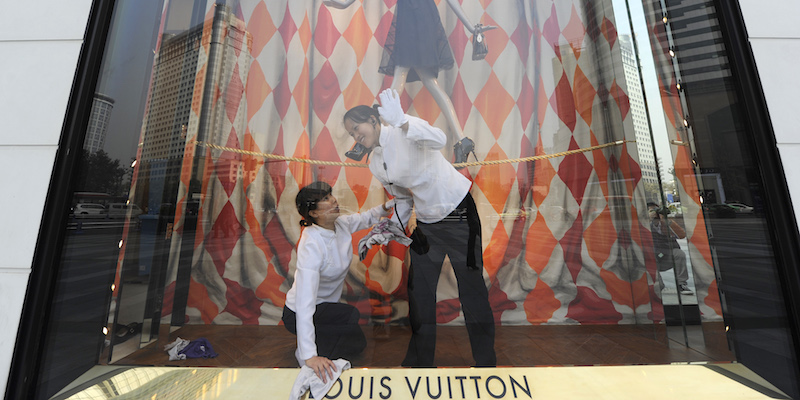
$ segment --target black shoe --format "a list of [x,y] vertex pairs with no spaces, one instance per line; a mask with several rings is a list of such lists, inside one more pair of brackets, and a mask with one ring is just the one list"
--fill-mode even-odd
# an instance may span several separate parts
[[464,137],[454,145],[454,155],[455,159],[454,164],[462,163],[466,162],[470,152],[477,159],[474,152],[474,144],[473,140],[467,137]]
[[135,336],[141,332],[141,324],[137,322],[134,322],[124,326],[118,326],[115,335],[115,343],[122,343]]

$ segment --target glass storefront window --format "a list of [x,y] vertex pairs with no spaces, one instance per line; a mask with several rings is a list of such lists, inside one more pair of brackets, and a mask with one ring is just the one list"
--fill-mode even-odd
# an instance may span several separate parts
[[[476,0],[329,1],[179,0],[150,3],[120,0],[116,5],[73,200],[41,380],[48,397],[95,365],[257,367],[297,367],[295,336],[284,326],[284,308],[298,265],[298,244],[304,232],[295,199],[301,189],[318,180],[330,185],[342,216],[367,211],[412,188],[416,217],[402,222],[422,227],[432,247],[424,257],[395,241],[371,247],[359,258],[359,242],[370,230],[361,228],[352,235],[353,258],[343,282],[341,302],[353,306],[368,344],[351,361],[355,367],[398,367],[406,361],[415,313],[435,309],[435,367],[494,364],[476,352],[490,344],[498,365],[508,366],[743,362],[759,374],[777,376],[776,386],[791,393],[792,370],[760,356],[761,352],[780,354],[785,366],[795,364],[763,203],[763,193],[719,25],[711,1],[480,2]],[[383,127],[380,145],[361,158],[352,155],[364,139],[344,116],[352,107],[381,103],[381,91],[396,88],[409,127],[392,128],[388,110],[368,122]],[[438,156],[407,154],[387,144],[390,130],[418,136],[422,126],[442,134],[435,149],[450,165],[420,170],[418,165],[434,165]],[[212,345],[217,357],[183,359],[164,347],[202,338]],[[445,201],[434,193],[454,191],[463,179],[478,213],[449,214],[465,195]],[[477,247],[477,256],[464,247],[445,255],[441,249],[460,235]],[[418,48],[432,48],[436,61],[410,61]],[[65,337],[81,344],[77,355],[59,350]],[[428,303],[423,303],[420,282],[428,284]],[[375,157],[384,161],[385,175],[375,169]]]

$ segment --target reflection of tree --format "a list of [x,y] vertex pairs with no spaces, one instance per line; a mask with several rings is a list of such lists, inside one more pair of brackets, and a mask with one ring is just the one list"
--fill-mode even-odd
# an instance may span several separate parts
[[646,191],[646,197],[647,201],[652,201],[660,203],[660,192],[658,183],[646,181],[647,182],[643,182],[645,193]]
[[123,187],[122,183],[126,170],[121,164],[119,159],[112,159],[102,150],[92,153],[84,152],[78,183],[77,190],[91,192],[107,193],[113,196],[123,195]]

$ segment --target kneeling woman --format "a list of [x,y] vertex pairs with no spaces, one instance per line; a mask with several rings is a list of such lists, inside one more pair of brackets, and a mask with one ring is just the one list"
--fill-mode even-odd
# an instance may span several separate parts
[[325,382],[335,369],[332,360],[339,358],[349,359],[361,353],[366,345],[365,337],[359,325],[360,314],[354,306],[339,302],[353,255],[352,233],[377,223],[380,218],[387,215],[393,204],[392,200],[365,212],[348,215],[340,215],[338,203],[332,192],[331,186],[323,182],[314,182],[300,190],[296,198],[297,209],[303,218],[300,223],[305,228],[297,246],[297,261],[293,285],[287,294],[282,319],[286,328],[297,336],[297,348],[295,355],[300,365],[307,365]]

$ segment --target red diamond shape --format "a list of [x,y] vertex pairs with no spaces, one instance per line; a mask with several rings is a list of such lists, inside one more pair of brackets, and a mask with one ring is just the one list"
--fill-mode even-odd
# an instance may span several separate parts
[[387,37],[389,31],[390,31],[393,19],[393,12],[386,12],[381,18],[379,23],[374,32],[374,36],[381,47],[384,47]]
[[569,81],[565,73],[562,73],[562,75],[550,98],[550,106],[554,109],[561,120],[571,131],[574,131],[576,123],[575,103]]
[[559,38],[561,34],[561,29],[559,25],[555,4],[553,4],[551,8],[551,14],[548,18],[543,25],[542,34],[546,41],[553,49],[560,60],[561,56],[558,46]]
[[239,76],[238,62],[234,67],[231,79],[226,89],[225,106],[227,116],[230,122],[234,122],[243,96],[244,88],[243,84]]
[[524,65],[528,62],[529,48],[531,44],[532,29],[528,26],[524,18],[520,19],[517,29],[511,34],[510,41],[516,45],[520,58]]
[[204,241],[205,250],[210,256],[220,276],[224,274],[225,268],[225,264],[232,254],[235,245],[245,230],[241,224],[230,202],[227,202],[218,215]]
[[319,7],[318,17],[315,30],[318,32],[324,33],[322,34],[315,35],[314,44],[317,49],[324,57],[328,58],[332,55],[333,50],[341,35],[333,22],[331,13],[328,7]]
[[[266,168],[272,181],[272,184],[276,192],[276,198],[280,199],[283,191],[286,185],[285,181],[286,177],[286,172],[288,169],[287,163],[282,160],[270,160],[266,162]],[[272,149],[272,153],[278,155],[283,155],[285,154],[283,142],[283,125],[279,129],[278,134],[274,148]]]
[[[534,177],[533,200],[537,207],[541,207],[543,202],[549,193],[550,185],[553,178],[557,173],[548,159],[534,161]],[[535,152],[536,156],[545,154],[540,134],[538,138]]]
[[[585,155],[580,153],[565,156],[558,169],[558,174],[561,179],[570,190],[576,201],[581,204],[586,186],[593,170],[591,163],[587,160]],[[578,149],[579,147],[573,136],[570,141],[569,149],[572,150]]]
[[617,84],[615,79],[610,89],[609,93],[616,102],[619,108],[621,117],[624,121],[630,109],[629,99],[625,92]]
[[467,45],[470,40],[467,35],[464,26],[460,20],[458,20],[454,29],[451,33],[448,39],[457,66],[461,67]]
[[288,71],[288,63],[285,63],[283,69],[284,72],[277,86],[274,91],[274,98],[275,106],[282,120],[287,115],[288,109],[292,99],[292,94],[289,87],[288,78],[286,71]]
[[[215,163],[215,174],[227,195],[231,195],[239,178],[241,154],[230,152],[223,152],[219,159]],[[231,128],[226,146],[232,148],[239,149],[239,141],[235,129]]]
[[472,109],[472,104],[466,91],[460,72],[458,72],[456,77],[451,94],[452,102],[457,118],[462,128],[464,127]]
[[618,33],[615,26],[613,22],[612,22],[607,18],[605,16],[602,25],[602,31],[604,36],[608,42],[610,48],[613,48],[616,41]]
[[[311,159],[330,161],[340,161],[339,155],[337,154],[335,145],[332,139],[329,131],[327,127],[323,127],[311,151]],[[342,167],[338,166],[334,166],[316,165],[315,170],[317,179],[326,182],[332,186],[334,186]]]
[[[524,203],[531,188],[534,176],[534,162],[519,163],[517,170],[517,179],[520,196],[520,202]],[[521,158],[533,156],[535,151],[528,137],[523,135],[520,144],[520,156]]]
[[259,325],[258,319],[261,315],[260,307],[264,303],[257,298],[252,290],[243,287],[236,282],[223,277],[226,287],[225,295],[227,302],[226,306],[223,312],[228,312],[241,320],[243,325]]
[[577,275],[583,267],[582,258],[583,226],[583,219],[580,209],[571,227],[566,231],[564,235],[559,241],[563,251],[564,261],[572,277],[573,283],[577,279]]
[[314,111],[323,123],[327,122],[334,104],[341,94],[341,92],[336,74],[328,60],[326,60],[321,69],[313,81],[313,91],[314,95],[313,106]]
[[297,31],[297,27],[294,22],[288,3],[285,12],[283,20],[278,30],[280,33],[284,43],[285,48],[288,49],[289,48],[289,44],[292,39]]
[[534,90],[529,80],[527,75],[524,75],[522,81],[520,93],[517,100],[517,107],[520,113],[521,121],[523,129],[527,130],[529,123],[534,111]]

